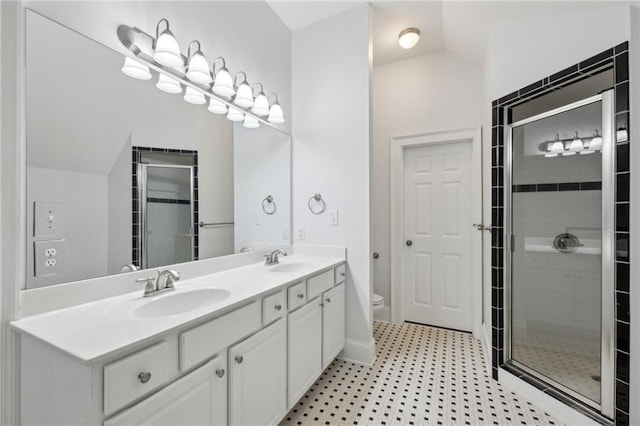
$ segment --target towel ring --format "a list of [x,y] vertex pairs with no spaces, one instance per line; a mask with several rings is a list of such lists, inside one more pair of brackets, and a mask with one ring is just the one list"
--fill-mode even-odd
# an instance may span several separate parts
[[[319,193],[315,193],[308,201],[308,207],[310,211],[314,214],[318,215],[324,212],[326,207],[325,201],[323,200],[321,194]],[[320,205],[320,209],[314,209],[312,206],[312,200],[313,200],[317,201],[315,202]]]
[[[268,195],[262,202],[262,208],[265,213],[269,215],[273,215],[276,211],[277,206],[271,195]],[[272,208],[268,208],[271,204]]]

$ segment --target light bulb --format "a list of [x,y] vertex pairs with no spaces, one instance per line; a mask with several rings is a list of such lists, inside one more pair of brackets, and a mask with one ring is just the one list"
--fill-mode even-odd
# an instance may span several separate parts
[[149,80],[152,76],[150,72],[148,67],[137,61],[129,57],[125,57],[125,63],[121,69],[123,73],[130,77],[141,80]]
[[209,111],[216,114],[226,114],[227,112],[227,106],[223,103],[217,100],[218,99],[211,98],[209,103],[208,110]]
[[218,95],[230,99],[235,93],[233,86],[232,78],[230,74],[227,69],[223,67],[216,74],[214,84],[212,88],[213,92]]
[[284,121],[283,112],[281,106],[277,102],[272,105],[270,109],[268,118],[267,120],[271,123],[277,124],[284,123],[285,119]]
[[158,89],[166,93],[177,94],[182,92],[182,88],[179,82],[166,75],[161,73],[159,76],[156,86]]
[[167,27],[157,38],[154,49],[153,58],[155,61],[162,65],[170,67],[177,67],[183,65],[184,63],[179,46],[173,34],[169,29],[169,25],[165,18],[158,23],[159,28],[160,23],[164,21]]
[[236,108],[230,107],[228,109],[227,119],[231,121],[243,121],[244,119],[244,113]]
[[244,119],[243,126],[243,127],[248,128],[258,128],[260,125],[259,121],[255,118],[247,114]]
[[253,113],[259,116],[266,116],[269,112],[269,103],[267,97],[262,92],[255,98],[254,105],[251,110]]
[[401,31],[399,35],[398,42],[401,47],[405,49],[410,49],[414,47],[418,42],[420,38],[420,31],[416,28],[408,28],[402,31]]
[[237,105],[246,108],[252,107],[254,104],[252,92],[250,86],[245,82],[239,86],[235,97],[233,102]]
[[209,67],[207,61],[205,57],[201,51],[197,51],[194,55],[190,57],[186,75],[188,79],[194,82],[205,85],[209,85],[213,81],[209,71]]
[[184,97],[184,100],[189,103],[196,105],[201,105],[206,103],[206,100],[203,94],[199,92],[191,87],[187,87],[186,90]]

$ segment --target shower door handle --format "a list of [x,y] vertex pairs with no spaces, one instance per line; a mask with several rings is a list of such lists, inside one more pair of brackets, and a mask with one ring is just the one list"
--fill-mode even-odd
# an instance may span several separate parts
[[472,226],[478,230],[481,231],[485,231],[491,232],[491,226],[485,226],[484,223],[474,223]]

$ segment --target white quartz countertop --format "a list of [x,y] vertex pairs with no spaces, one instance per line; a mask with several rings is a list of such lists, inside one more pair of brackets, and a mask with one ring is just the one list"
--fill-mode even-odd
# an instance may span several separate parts
[[[133,344],[179,329],[184,329],[234,309],[267,294],[343,263],[346,259],[338,257],[318,257],[294,255],[280,258],[280,265],[297,264],[296,271],[276,272],[261,262],[176,282],[176,290],[151,297],[142,297],[142,292],[138,291],[28,317],[11,323],[17,332],[33,336],[86,363],[97,362]],[[178,293],[213,288],[229,291],[229,295],[226,299],[179,314],[144,317],[136,314],[142,306],[161,298],[169,298]]]

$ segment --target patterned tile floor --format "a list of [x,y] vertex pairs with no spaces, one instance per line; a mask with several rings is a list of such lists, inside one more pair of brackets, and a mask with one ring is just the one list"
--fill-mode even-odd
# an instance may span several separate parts
[[491,379],[485,367],[482,344],[467,333],[413,324],[394,325],[375,321],[374,328],[377,352],[375,364],[370,368],[343,361],[335,360],[288,414],[281,425],[488,425],[560,425],[558,421],[538,407],[502,387]]

